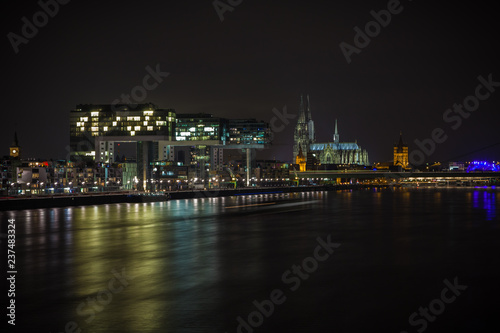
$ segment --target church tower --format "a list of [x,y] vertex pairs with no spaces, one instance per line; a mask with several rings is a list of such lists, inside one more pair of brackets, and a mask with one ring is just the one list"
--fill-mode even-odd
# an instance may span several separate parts
[[301,148],[300,146],[298,155],[296,157],[295,164],[298,164],[300,172],[302,172],[306,171],[306,158],[303,153]]
[[14,134],[14,140],[11,146],[10,147],[10,157],[15,158],[20,158],[20,147],[18,142],[17,133],[16,131]]
[[409,155],[408,150],[408,145],[403,142],[402,136],[402,132],[400,132],[400,138],[398,143],[394,145],[394,160],[393,164],[396,166],[398,165],[402,167],[403,168],[407,168],[409,164],[408,159]]
[[300,100],[299,115],[295,129],[294,133],[294,137],[293,156],[292,161],[295,161],[298,155],[300,150],[302,150],[302,154],[306,156],[309,149],[310,144],[315,142],[314,122],[313,122],[311,114],[311,109],[309,95],[306,96],[306,105],[304,104],[304,100],[301,94]]

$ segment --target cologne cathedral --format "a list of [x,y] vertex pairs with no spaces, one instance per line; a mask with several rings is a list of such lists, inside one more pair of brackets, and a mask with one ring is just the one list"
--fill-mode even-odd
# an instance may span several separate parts
[[305,171],[307,162],[307,169],[316,168],[325,169],[334,169],[336,165],[369,166],[368,154],[366,150],[362,150],[360,146],[355,142],[340,142],[337,126],[337,121],[335,121],[335,130],[332,142],[317,143],[315,139],[314,124],[311,114],[311,108],[309,98],[307,94],[305,105],[302,95],[301,97],[299,115],[294,134],[293,161],[300,165],[300,170]]

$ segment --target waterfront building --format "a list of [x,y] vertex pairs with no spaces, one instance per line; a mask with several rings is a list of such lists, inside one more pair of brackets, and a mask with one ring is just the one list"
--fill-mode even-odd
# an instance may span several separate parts
[[270,142],[269,127],[267,123],[253,119],[226,119],[203,113],[178,114],[172,109],[161,109],[152,104],[141,104],[134,107],[127,105],[95,105],[87,104],[78,106],[70,112],[70,143],[72,160],[94,161],[98,163],[112,164],[118,160],[115,143],[122,142],[136,143],[137,174],[142,190],[147,188],[147,180],[153,178],[152,163],[164,161],[173,162],[177,165],[191,166],[197,170],[190,172],[201,179],[206,179],[209,171],[223,171],[224,149],[244,149],[247,154],[248,170],[254,165],[250,162],[255,161],[255,148],[265,148]]
[[269,134],[270,132],[268,124],[262,121],[258,121],[254,119],[229,119],[227,122],[228,129],[227,132],[227,143],[230,145],[265,145],[269,143]]
[[299,152],[296,158],[296,159],[295,163],[300,166],[299,167],[300,172],[306,171],[306,158],[304,155],[301,147],[299,147]]
[[316,142],[314,128],[314,123],[312,119],[310,101],[309,96],[307,96],[306,105],[305,104],[301,95],[299,115],[294,134],[293,160],[296,161],[301,149],[303,154],[306,158],[306,169],[323,168],[349,167],[356,166],[369,166],[368,152],[362,149],[356,142],[340,142],[339,132],[337,126],[337,120],[335,120],[335,127],[333,137],[333,141],[321,143]]
[[403,142],[402,136],[402,132],[400,132],[400,136],[398,144],[394,144],[394,156],[393,165],[396,166],[400,166],[403,168],[408,168],[409,164],[409,156],[408,145]]
[[301,94],[300,100],[299,115],[295,129],[294,134],[293,160],[299,155],[299,150],[302,150],[303,154],[307,155],[310,150],[309,148],[311,144],[315,142],[315,138],[314,123],[312,119],[310,103],[309,95],[307,95],[306,100],[307,105],[304,105],[303,97]]
[[226,119],[215,117],[211,114],[200,113],[198,114],[178,114],[177,116],[175,132],[175,137],[176,141],[225,141],[226,137]]
[[[174,136],[176,115],[174,109],[161,109],[150,103],[148,104],[140,104],[134,107],[129,105],[94,105],[90,104],[78,105],[70,113],[70,146],[72,159],[95,160],[99,162],[112,163],[116,160],[114,142],[137,142],[140,146],[144,142],[156,142],[157,146],[159,141],[172,141]],[[145,150],[152,149],[148,147],[140,147]]]
[[10,149],[10,157],[14,159],[20,159],[21,153],[20,154],[21,148],[18,142],[17,132],[15,132],[14,135],[14,140],[12,144],[9,149]]
[[284,179],[289,179],[293,174],[293,170],[289,170],[294,167],[287,163],[281,161],[273,160],[257,160],[257,167],[258,173],[256,173],[256,178],[261,179],[265,182],[267,178],[267,182],[278,182]]

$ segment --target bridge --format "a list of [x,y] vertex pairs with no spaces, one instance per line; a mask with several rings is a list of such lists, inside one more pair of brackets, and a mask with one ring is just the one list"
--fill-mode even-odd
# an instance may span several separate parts
[[377,179],[388,179],[395,180],[399,179],[403,180],[405,179],[409,180],[413,179],[424,180],[441,180],[445,181],[450,180],[481,180],[500,179],[500,172],[459,172],[455,171],[441,172],[399,172],[383,171],[379,170],[375,171],[361,170],[316,170],[312,171],[296,172],[298,178],[311,179],[328,179],[332,180],[340,178],[343,179],[356,179],[360,180]]

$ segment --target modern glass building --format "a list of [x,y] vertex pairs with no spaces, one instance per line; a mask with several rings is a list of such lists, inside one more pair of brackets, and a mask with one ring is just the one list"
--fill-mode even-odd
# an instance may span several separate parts
[[113,164],[116,160],[115,143],[123,142],[136,143],[136,171],[130,167],[131,172],[126,174],[127,182],[139,183],[138,188],[146,188],[154,175],[151,166],[158,161],[168,161],[178,165],[188,166],[198,178],[204,178],[208,171],[223,170],[224,149],[245,149],[247,153],[247,160],[254,159],[254,154],[249,151],[258,148],[264,148],[270,141],[270,130],[268,124],[251,119],[230,120],[203,113],[193,114],[178,114],[172,109],[161,109],[153,104],[125,105],[114,105],[86,104],[77,106],[70,113],[70,136],[71,160],[93,160],[98,163]]
[[[173,140],[175,129],[175,123],[176,115],[174,109],[160,109],[153,104],[148,104],[140,104],[136,106],[124,105],[99,105],[95,104],[77,105],[75,109],[70,112],[70,145],[72,158],[79,157],[88,159],[90,158],[95,159],[96,155],[95,137],[126,137],[159,136],[163,137],[167,140]],[[113,154],[113,147],[106,147],[106,151],[111,155]],[[140,141],[139,137],[130,141]],[[113,156],[109,156],[113,160]]]
[[268,124],[264,122],[259,122],[254,119],[232,119],[228,121],[228,137],[227,144],[229,145],[240,144],[244,145],[253,144],[268,144],[270,140],[270,130]]
[[213,115],[201,113],[199,114],[178,114],[177,117],[176,128],[175,133],[176,141],[209,141],[213,140],[220,141],[225,141],[226,135],[226,128],[227,120],[222,118],[213,117]]

